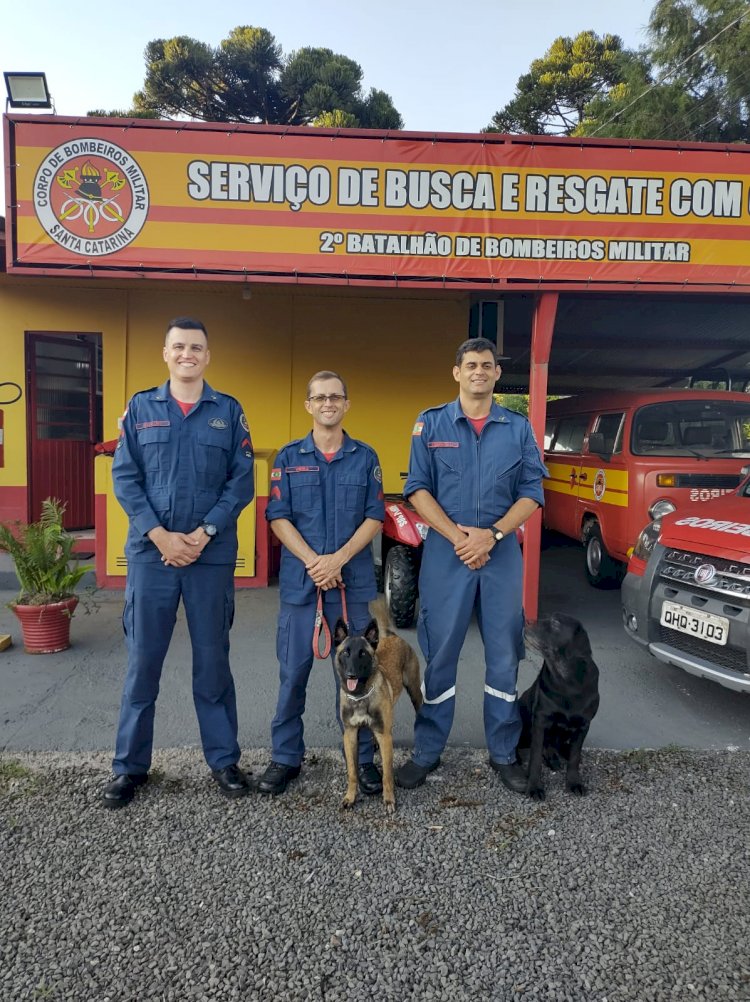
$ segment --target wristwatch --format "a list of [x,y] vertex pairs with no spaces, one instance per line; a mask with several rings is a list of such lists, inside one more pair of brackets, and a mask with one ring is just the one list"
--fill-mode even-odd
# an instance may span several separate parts
[[203,523],[201,527],[208,537],[211,539],[216,536],[218,530],[216,525],[208,523]]
[[492,534],[496,542],[500,542],[504,537],[504,532],[495,526],[490,526],[489,530]]

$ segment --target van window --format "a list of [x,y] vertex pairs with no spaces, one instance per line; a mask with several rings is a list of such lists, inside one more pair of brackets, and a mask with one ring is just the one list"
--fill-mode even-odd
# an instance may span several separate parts
[[584,437],[590,422],[590,415],[576,415],[561,418],[552,445],[552,452],[575,453],[581,453]]
[[602,434],[604,438],[604,451],[611,454],[621,453],[622,449],[622,436],[621,431],[623,423],[624,412],[616,412],[618,413],[605,414],[601,415],[598,419],[595,426],[594,431]]
[[544,451],[548,451],[550,449],[554,434],[557,419],[548,417],[546,423],[544,437]]
[[644,406],[635,413],[631,435],[631,449],[634,454],[645,455],[680,456],[750,455],[750,399],[747,404],[730,401],[686,399]]

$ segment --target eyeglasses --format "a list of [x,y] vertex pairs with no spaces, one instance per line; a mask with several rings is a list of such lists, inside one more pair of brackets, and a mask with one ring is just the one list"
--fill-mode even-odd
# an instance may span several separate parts
[[308,397],[309,401],[315,404],[321,404],[325,402],[330,402],[336,404],[340,403],[346,399],[345,395],[338,393],[325,395],[323,394],[318,394]]

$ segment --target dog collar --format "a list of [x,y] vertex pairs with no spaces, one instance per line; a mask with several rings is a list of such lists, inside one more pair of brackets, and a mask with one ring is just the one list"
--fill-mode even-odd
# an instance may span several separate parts
[[369,691],[364,694],[360,696],[353,696],[348,694],[350,693],[345,693],[347,699],[354,701],[360,701],[368,697],[374,691],[375,685],[373,685]]

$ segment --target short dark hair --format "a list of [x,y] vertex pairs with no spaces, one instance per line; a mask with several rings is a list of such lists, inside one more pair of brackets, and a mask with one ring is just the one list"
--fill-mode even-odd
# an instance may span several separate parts
[[165,334],[165,342],[169,331],[173,328],[177,328],[185,330],[198,330],[202,331],[207,341],[209,339],[205,325],[199,320],[188,317],[176,317],[168,322]]
[[489,351],[492,353],[496,366],[498,363],[497,351],[495,343],[486,338],[479,337],[466,340],[458,347],[456,355],[456,366],[460,368],[464,355],[469,352],[475,352],[479,353]]
[[309,380],[307,386],[306,397],[309,399],[312,383],[319,380],[336,379],[340,381],[342,385],[344,393],[344,397],[348,399],[348,393],[346,384],[343,378],[336,372],[329,370],[321,370],[313,375]]

